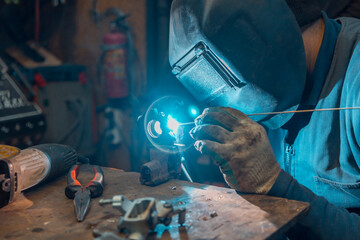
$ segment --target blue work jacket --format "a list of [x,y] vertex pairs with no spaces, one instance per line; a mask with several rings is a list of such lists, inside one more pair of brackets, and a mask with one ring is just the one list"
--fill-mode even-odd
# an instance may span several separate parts
[[[311,206],[309,213],[297,224],[308,231],[299,231],[303,234],[308,233],[313,239],[360,239],[360,216],[356,214],[347,212],[346,208],[360,208],[360,110],[343,110],[339,111],[330,111],[314,112],[309,114],[304,125],[298,131],[291,143],[287,142],[287,136],[292,129],[284,129],[268,130],[268,135],[277,159],[281,166],[282,171],[269,193],[271,195],[309,202]],[[337,39],[333,56],[330,67],[314,108],[318,109],[352,107],[360,107],[360,20],[349,18],[340,18],[341,29]]]

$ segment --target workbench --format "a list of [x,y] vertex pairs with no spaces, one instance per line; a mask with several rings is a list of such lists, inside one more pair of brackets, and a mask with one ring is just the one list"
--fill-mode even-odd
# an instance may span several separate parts
[[26,191],[22,197],[15,202],[0,209],[0,239],[53,239],[70,240],[93,239],[93,229],[99,229],[103,231],[116,231],[118,222],[121,215],[119,211],[115,209],[110,205],[100,206],[98,202],[100,198],[112,198],[113,195],[124,195],[131,200],[144,197],[153,197],[159,200],[165,200],[172,203],[176,207],[186,207],[186,221],[183,227],[177,224],[177,217],[173,217],[172,223],[167,227],[160,225],[155,232],[149,235],[149,239],[274,239],[290,228],[310,207],[307,203],[260,195],[240,195],[230,189],[176,180],[171,180],[156,187],[144,186],[139,183],[139,173],[124,172],[116,169],[103,168],[105,177],[105,189],[102,197],[91,200],[91,207],[83,222],[78,223],[75,217],[73,201],[65,196],[64,191],[66,184],[66,178],[64,177],[51,182]]

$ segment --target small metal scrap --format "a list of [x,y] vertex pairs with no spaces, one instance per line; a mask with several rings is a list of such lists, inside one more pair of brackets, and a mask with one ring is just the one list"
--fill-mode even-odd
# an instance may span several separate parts
[[175,190],[177,189],[176,186],[174,186],[170,189]]
[[149,232],[155,229],[156,225],[161,224],[167,226],[171,223],[173,215],[178,215],[178,223],[182,225],[185,223],[186,209],[184,208],[177,209],[175,210],[172,204],[167,202],[158,201],[153,198],[140,198],[133,201],[128,200],[125,196],[121,195],[117,195],[110,199],[102,199],[99,201],[100,205],[112,204],[113,208],[118,209],[123,215],[120,219],[118,226],[118,230],[127,234],[128,239],[134,239],[139,240],[145,239]]
[[216,211],[213,211],[210,213],[210,217],[213,218],[218,216],[218,215]]

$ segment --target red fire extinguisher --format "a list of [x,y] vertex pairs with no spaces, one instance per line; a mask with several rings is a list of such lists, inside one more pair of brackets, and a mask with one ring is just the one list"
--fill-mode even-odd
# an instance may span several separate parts
[[105,79],[106,85],[106,94],[109,100],[110,99],[126,98],[129,94],[129,82],[127,74],[127,39],[126,35],[120,32],[114,27],[110,32],[104,36],[104,42],[103,49],[104,51],[102,67],[103,69],[103,75]]

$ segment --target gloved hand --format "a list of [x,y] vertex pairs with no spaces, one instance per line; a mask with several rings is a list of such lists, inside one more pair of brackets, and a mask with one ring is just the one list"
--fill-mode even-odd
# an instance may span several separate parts
[[235,109],[222,107],[214,107],[212,108],[207,108],[195,121],[196,126],[190,131],[191,136],[196,140],[195,144],[195,148],[203,154],[208,155],[218,164],[222,173],[229,186],[241,192],[265,194],[270,190],[274,183],[280,172],[280,167],[275,157],[264,128],[241,112]]

